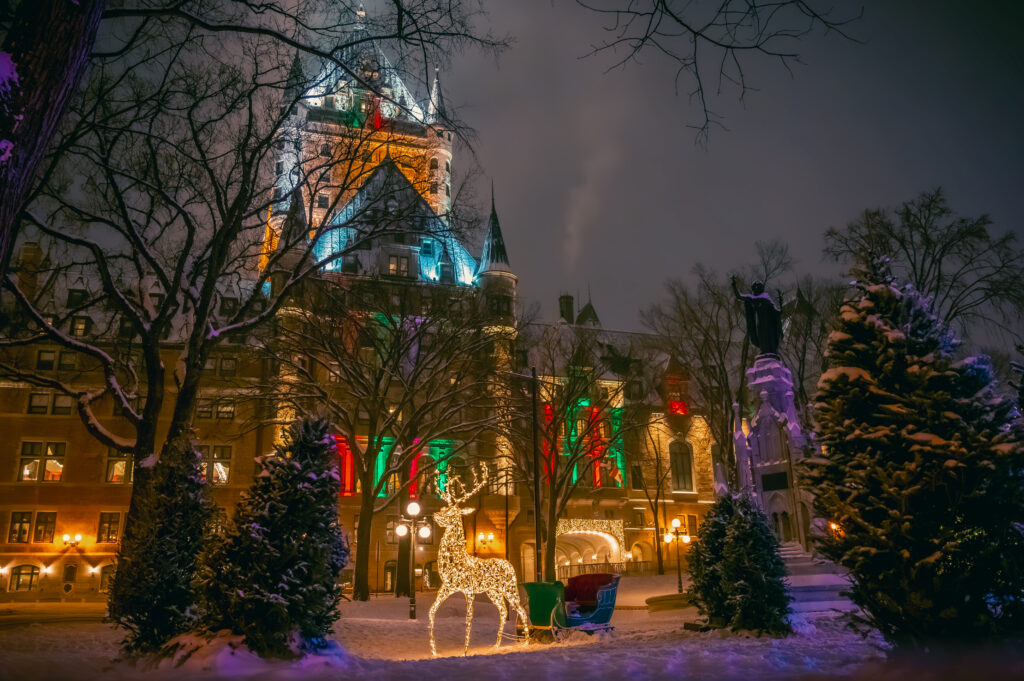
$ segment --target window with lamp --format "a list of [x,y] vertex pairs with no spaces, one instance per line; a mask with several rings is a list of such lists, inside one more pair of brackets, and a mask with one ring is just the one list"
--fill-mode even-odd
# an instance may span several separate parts
[[60,482],[63,473],[66,449],[66,443],[58,442],[26,441],[22,443],[19,465],[18,481],[27,481]]
[[195,446],[201,457],[200,470],[204,481],[208,481],[214,485],[223,485],[228,484],[230,480],[232,449],[231,445],[217,445],[201,444]]
[[118,541],[120,520],[120,512],[101,512],[99,515],[99,522],[97,536],[97,543],[115,543]]
[[110,447],[107,451],[105,474],[105,482],[118,484],[131,483],[133,474],[133,463],[132,454],[121,452]]

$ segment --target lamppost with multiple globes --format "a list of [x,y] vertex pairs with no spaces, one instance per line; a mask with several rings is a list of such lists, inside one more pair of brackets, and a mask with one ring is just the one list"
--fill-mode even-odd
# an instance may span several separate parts
[[676,546],[678,586],[678,593],[683,594],[683,588],[679,543],[689,544],[692,538],[680,529],[681,523],[680,518],[674,518],[671,524],[673,529],[664,535],[664,540],[667,544],[675,542]]
[[400,538],[410,533],[410,602],[409,619],[416,620],[415,585],[416,535],[425,540],[431,536],[431,529],[429,520],[418,520],[422,509],[414,499],[407,504],[402,520],[395,529],[395,534]]

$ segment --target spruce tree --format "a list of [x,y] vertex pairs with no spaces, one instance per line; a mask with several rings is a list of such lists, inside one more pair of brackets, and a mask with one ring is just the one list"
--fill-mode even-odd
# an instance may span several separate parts
[[689,568],[695,604],[700,612],[733,628],[772,633],[786,633],[791,630],[787,620],[789,598],[785,578],[785,565],[780,555],[778,542],[769,527],[766,517],[748,497],[727,495],[720,498],[709,511],[688,554]]
[[243,636],[251,649],[264,657],[287,657],[298,653],[296,645],[306,649],[320,647],[338,615],[337,608],[340,590],[335,581],[350,552],[337,521],[339,482],[334,440],[326,421],[305,419],[294,424],[273,455],[257,460],[261,469],[246,496],[239,502],[226,536],[206,553],[202,575],[206,611],[204,624],[211,630],[228,629]]
[[206,524],[211,508],[207,499],[200,457],[187,437],[167,442],[159,461],[152,468],[139,504],[134,510],[139,514],[132,533],[125,534],[119,551],[117,569],[111,585],[108,607],[110,619],[129,632],[121,644],[126,654],[150,653],[173,637],[190,629],[198,613],[194,580]]
[[769,526],[766,516],[748,496],[737,496],[733,501],[733,513],[727,527],[723,547],[721,578],[727,594],[728,623],[732,629],[781,634],[788,633],[792,630],[787,619],[790,598],[787,589],[785,564],[779,553],[779,543]]
[[955,361],[956,340],[934,313],[930,302],[912,290],[893,285],[882,268],[876,267],[857,284],[857,293],[844,302],[827,347],[830,367],[822,376],[813,410],[823,454],[805,463],[805,485],[815,496],[816,514],[838,525],[836,530],[818,538],[820,552],[848,570],[852,581],[851,598],[865,614],[863,619],[896,645],[925,646],[937,640],[966,640],[1019,633],[1024,590],[1018,567],[1024,563],[1024,538],[1018,530],[1024,518],[1024,439],[1020,422],[1013,419],[1013,404],[996,394],[991,368],[983,358]]
[[698,530],[696,541],[691,544],[688,554],[688,571],[691,579],[694,602],[700,612],[708,617],[725,621],[729,620],[729,612],[728,595],[722,573],[726,536],[734,511],[732,496],[723,496],[710,508]]

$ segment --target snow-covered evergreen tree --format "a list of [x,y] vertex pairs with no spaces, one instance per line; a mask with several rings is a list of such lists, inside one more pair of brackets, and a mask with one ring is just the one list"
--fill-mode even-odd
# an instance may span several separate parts
[[772,533],[764,513],[745,495],[721,497],[708,512],[688,555],[694,599],[699,610],[710,618],[721,620],[731,628],[773,633],[786,633],[791,630],[787,619],[789,598],[785,577],[785,565],[779,553],[778,541]]
[[691,579],[694,602],[700,612],[710,618],[728,621],[728,595],[722,575],[724,548],[728,527],[734,512],[732,496],[723,496],[710,508],[698,530],[695,542],[691,544],[688,554],[688,571]]
[[764,514],[748,496],[738,496],[733,499],[733,513],[727,527],[723,549],[721,576],[727,595],[728,623],[735,630],[747,630],[777,634],[788,633],[792,630],[787,619],[790,598],[787,587],[785,564],[779,553],[779,544]]
[[205,599],[205,625],[212,630],[228,629],[245,637],[245,644],[262,656],[286,657],[298,653],[298,647],[319,648],[338,615],[337,606],[341,591],[335,582],[349,555],[349,548],[338,524],[337,509],[339,482],[334,439],[325,420],[304,419],[293,424],[285,440],[272,455],[258,461],[261,469],[246,496],[239,503],[225,537],[208,551],[201,574]]
[[[200,456],[186,437],[167,443],[163,455],[153,467],[145,489],[140,491],[136,512],[140,521],[127,529],[121,545],[109,600],[109,618],[129,632],[122,644],[125,652],[138,654],[153,651],[171,638],[187,630],[193,625],[198,611],[194,580],[206,523],[211,510],[200,465]],[[131,527],[139,528],[141,532],[133,533]]]
[[815,495],[816,514],[837,524],[837,529],[819,538],[819,551],[848,570],[852,580],[851,598],[865,612],[865,620],[893,643],[920,647],[936,640],[981,638],[1021,631],[1024,587],[1019,566],[1024,564],[1024,489],[1024,431],[1012,417],[1013,404],[995,393],[991,366],[982,358],[955,361],[956,341],[925,298],[907,288],[898,288],[877,265],[856,284],[858,292],[845,302],[829,340],[829,368],[822,376],[813,409],[823,454],[806,461],[805,484]]

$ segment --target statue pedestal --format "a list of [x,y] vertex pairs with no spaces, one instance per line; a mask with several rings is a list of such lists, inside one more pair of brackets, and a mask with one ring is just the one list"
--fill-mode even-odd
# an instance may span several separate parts
[[776,354],[760,354],[747,372],[748,389],[756,401],[757,407],[749,422],[744,422],[737,410],[737,428],[734,435],[741,490],[751,495],[769,518],[780,541],[797,541],[806,546],[810,527],[810,497],[799,489],[793,467],[794,462],[801,460],[811,445],[810,438],[800,422],[795,405],[792,375]]

